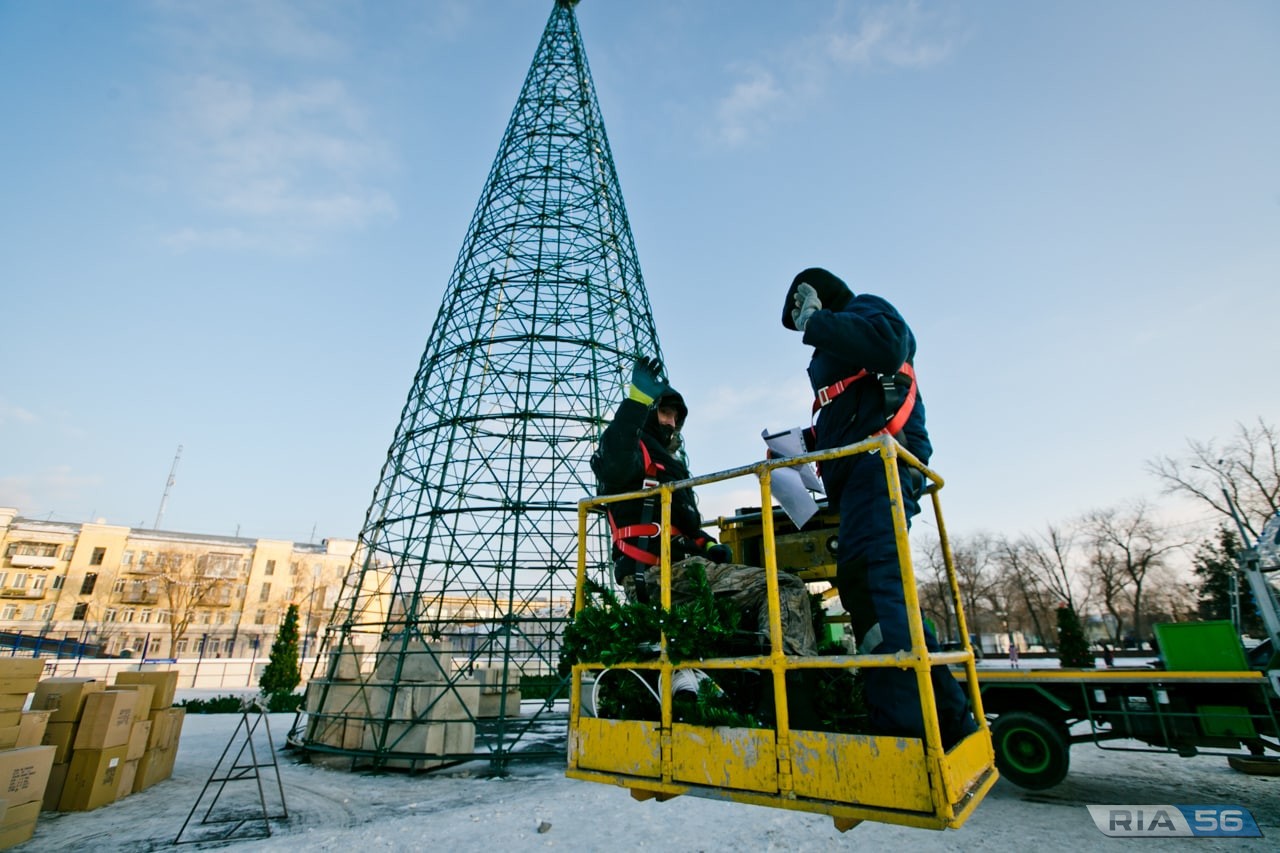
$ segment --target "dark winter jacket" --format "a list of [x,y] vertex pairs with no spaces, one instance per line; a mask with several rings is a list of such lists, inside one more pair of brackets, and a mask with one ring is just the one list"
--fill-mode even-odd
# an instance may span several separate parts
[[[660,466],[655,479],[663,483],[686,479],[690,476],[686,465],[666,448],[657,436],[644,429],[651,409],[629,398],[621,403],[612,422],[603,433],[598,449],[590,461],[598,480],[598,494],[607,495],[640,490],[646,477],[643,454],[640,447],[642,441],[653,462]],[[701,528],[701,520],[692,489],[674,491],[672,498],[671,517],[673,529],[672,556],[673,562],[695,553],[701,553],[706,544],[714,541]],[[638,499],[608,504],[616,526],[624,527],[641,522],[644,501]],[[660,544],[655,536],[649,543],[651,553],[657,554]],[[660,510],[655,501],[652,522],[660,523]],[[615,560],[622,554],[614,547]]]
[[[855,295],[839,310],[819,310],[809,319],[804,332],[803,342],[815,348],[808,370],[812,387],[816,390],[856,374],[863,368],[873,373],[893,374],[905,363],[913,363],[916,351],[915,337],[899,313],[887,300],[868,294]],[[819,412],[816,425],[817,449],[828,449],[857,443],[885,427],[884,389],[874,377],[868,377],[856,383]],[[932,450],[926,427],[924,402],[918,390],[914,408],[898,440],[923,463],[928,464]]]

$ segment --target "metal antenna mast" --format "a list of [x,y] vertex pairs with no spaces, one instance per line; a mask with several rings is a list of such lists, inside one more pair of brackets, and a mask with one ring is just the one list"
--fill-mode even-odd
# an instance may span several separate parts
[[182,445],[178,445],[168,477],[153,527],[153,529],[158,529],[162,519],[170,493],[171,489],[175,483],[176,472],[183,448]]
[[[575,0],[556,0],[477,205],[374,492],[347,582],[334,612],[291,741],[317,756],[364,765],[422,769],[481,756],[500,772],[511,758],[563,756],[565,746],[547,733],[564,731],[567,681],[556,674],[562,631],[571,613],[578,549],[576,502],[596,489],[589,461],[638,353],[662,356],[625,208],[575,15]],[[602,580],[608,579],[609,537],[602,518],[592,518],[587,539],[588,564]],[[542,676],[547,698],[521,704],[521,676]]]

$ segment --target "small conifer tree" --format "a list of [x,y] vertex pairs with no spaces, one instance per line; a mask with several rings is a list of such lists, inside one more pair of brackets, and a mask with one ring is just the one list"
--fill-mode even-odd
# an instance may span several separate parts
[[299,653],[298,608],[296,604],[291,604],[271,649],[269,661],[260,678],[260,690],[269,698],[278,694],[290,695],[300,682]]
[[1058,636],[1058,649],[1060,662],[1063,667],[1092,668],[1095,663],[1078,616],[1070,604],[1061,604],[1057,610]]

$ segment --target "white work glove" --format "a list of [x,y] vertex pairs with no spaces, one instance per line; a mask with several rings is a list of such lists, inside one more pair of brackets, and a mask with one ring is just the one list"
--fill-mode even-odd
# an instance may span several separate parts
[[791,312],[791,318],[798,331],[803,332],[809,320],[815,312],[822,308],[822,304],[814,287],[807,283],[802,283],[797,286],[794,298],[794,307]]

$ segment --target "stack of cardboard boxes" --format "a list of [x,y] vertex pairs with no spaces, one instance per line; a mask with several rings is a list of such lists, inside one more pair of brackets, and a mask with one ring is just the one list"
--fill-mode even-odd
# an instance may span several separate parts
[[56,750],[43,798],[44,810],[81,811],[94,809],[142,790],[171,775],[185,711],[184,707],[172,707],[178,672],[174,671],[119,672],[113,685],[92,678],[62,677],[45,679],[36,686],[32,707],[50,712],[42,742]]
[[43,659],[5,657],[0,659],[0,849],[6,849],[26,841],[33,836],[54,758],[54,748],[40,744],[49,715],[46,711],[24,711],[30,693],[35,690],[44,666]]

